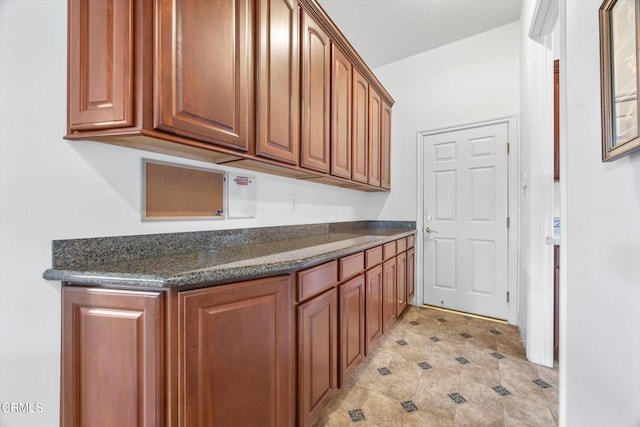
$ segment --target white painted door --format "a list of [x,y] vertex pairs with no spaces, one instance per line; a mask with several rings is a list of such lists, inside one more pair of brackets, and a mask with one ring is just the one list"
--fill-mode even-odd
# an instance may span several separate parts
[[502,319],[508,318],[507,286],[508,256],[508,125],[503,123],[471,127],[447,132],[425,135],[422,141],[424,145],[423,222],[425,228],[423,245],[424,267],[424,300],[426,304]]

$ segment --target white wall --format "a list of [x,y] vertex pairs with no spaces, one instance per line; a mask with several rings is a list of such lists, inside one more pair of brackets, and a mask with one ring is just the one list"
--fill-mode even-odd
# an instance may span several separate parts
[[601,0],[561,0],[561,18],[566,17],[566,43],[561,54],[565,78],[561,80],[564,145],[561,160],[561,179],[563,203],[561,282],[561,405],[561,418],[568,427],[613,426],[640,426],[640,365],[637,360],[640,353],[640,335],[637,329],[640,324],[640,152],[609,163],[601,163],[598,13]]
[[[168,232],[369,219],[379,219],[377,212],[367,210],[368,194],[361,192],[265,175],[258,175],[258,217],[254,220],[160,222],[141,223],[140,218],[140,160],[143,156],[198,165],[207,164],[183,160],[85,141],[72,142],[64,140],[66,101],[66,0],[0,0],[0,402],[41,403],[43,412],[27,414],[3,413],[0,404],[0,423],[1,427],[50,426],[59,424],[60,283],[43,281],[41,274],[51,263],[50,243],[55,239]],[[290,210],[290,198],[296,196],[297,210]],[[391,211],[384,219],[393,219]]]
[[[393,109],[392,124],[392,194],[372,194],[368,209],[383,216],[407,220],[416,220],[417,200],[417,132],[517,114],[519,110],[519,22],[515,22],[375,69],[375,73],[396,101]],[[421,243],[417,242],[417,258],[421,260]],[[422,288],[418,286],[417,301],[422,301]],[[421,277],[421,262],[417,262],[418,279]]]

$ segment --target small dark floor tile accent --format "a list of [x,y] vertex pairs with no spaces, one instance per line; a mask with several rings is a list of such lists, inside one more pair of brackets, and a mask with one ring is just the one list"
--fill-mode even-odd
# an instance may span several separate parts
[[401,346],[405,346],[409,344],[404,340],[397,340],[396,343]]
[[405,411],[409,413],[412,412],[414,412],[418,410],[417,406],[415,405],[413,401],[409,400],[410,401],[405,401],[401,402],[401,404]]
[[425,362],[419,362],[418,365],[419,366],[424,370],[431,369],[432,367],[429,363]]
[[356,422],[365,421],[366,419],[362,409],[353,409],[355,410],[350,410],[348,411],[351,422]]
[[443,318],[438,318],[437,320],[441,323],[447,322],[447,320]]
[[381,367],[383,368],[378,368],[378,372],[382,375],[384,376],[391,375],[391,371],[386,367]]
[[459,404],[467,402],[467,401],[460,393],[456,392],[448,395],[456,404]]
[[500,385],[492,387],[492,388],[495,392],[501,396],[506,396],[511,394],[507,389]]
[[430,336],[430,340],[434,342],[438,342],[442,340],[436,336],[432,336],[431,338]]
[[501,333],[501,332],[495,329],[492,329],[488,331],[494,335],[500,335]]
[[420,322],[414,321],[409,322],[410,324],[415,326],[420,324],[418,323]]
[[493,352],[495,353],[490,353],[492,354],[490,355],[499,360],[501,359],[505,359],[505,356],[498,352]]
[[465,332],[466,333],[461,333],[460,335],[465,338],[467,338],[467,339],[472,337],[473,336],[469,334]]
[[540,387],[544,389],[552,387],[551,385],[541,379],[536,379],[532,381],[534,383]]
[[455,360],[459,362],[459,363],[464,365],[465,364],[469,364],[470,362],[470,361],[463,357],[457,357]]

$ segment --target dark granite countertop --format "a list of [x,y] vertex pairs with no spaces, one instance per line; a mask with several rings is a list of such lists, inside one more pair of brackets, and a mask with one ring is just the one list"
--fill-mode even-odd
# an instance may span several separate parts
[[[415,223],[398,223],[374,222],[373,226],[368,222],[357,222],[351,229],[343,224],[339,227],[329,227],[325,229],[307,227],[308,235],[300,231],[300,227],[275,227],[251,230],[249,234],[243,232],[244,240],[234,235],[233,244],[228,243],[229,232],[212,232],[216,237],[222,233],[226,233],[227,243],[211,245],[192,243],[193,250],[183,248],[170,253],[149,253],[149,249],[140,243],[136,253],[130,253],[125,256],[116,252],[122,248],[129,249],[133,238],[109,238],[109,245],[96,250],[96,245],[105,245],[101,240],[97,243],[90,239],[73,241],[73,246],[64,241],[62,247],[73,247],[74,253],[82,253],[83,258],[78,260],[57,249],[55,240],[53,267],[42,274],[45,279],[116,288],[146,288],[195,287],[282,274],[306,268],[407,236],[415,234]],[[163,236],[167,241],[174,239],[174,235],[158,235],[153,244],[161,245]],[[86,248],[82,251],[82,245],[87,245],[97,253],[87,257]],[[195,237],[196,233],[181,233],[181,238]],[[100,254],[104,255],[105,262],[101,262]],[[259,231],[261,238],[254,238]]]

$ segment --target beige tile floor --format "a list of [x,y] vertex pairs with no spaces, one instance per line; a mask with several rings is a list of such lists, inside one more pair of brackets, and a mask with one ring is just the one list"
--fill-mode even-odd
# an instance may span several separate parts
[[508,325],[422,307],[411,306],[389,331],[383,336],[378,345],[359,367],[318,419],[315,426],[514,426],[558,426],[558,371],[530,363],[526,359],[516,328]]

